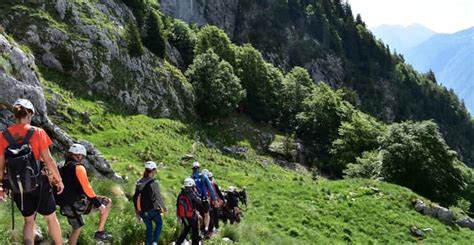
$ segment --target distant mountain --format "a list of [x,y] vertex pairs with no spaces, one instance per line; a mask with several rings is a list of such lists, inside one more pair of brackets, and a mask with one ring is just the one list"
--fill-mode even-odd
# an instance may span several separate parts
[[431,37],[437,33],[424,26],[419,24],[412,24],[408,26],[394,25],[382,25],[371,29],[374,35],[390,45],[391,50],[395,50],[399,53],[405,54],[405,51],[416,46],[421,43],[427,40]]
[[406,51],[405,56],[406,61],[414,66],[414,68],[421,72],[425,72],[431,69],[435,74],[438,81],[447,87],[453,89],[464,101],[471,113],[474,112],[474,27],[451,34],[436,34],[424,42]]

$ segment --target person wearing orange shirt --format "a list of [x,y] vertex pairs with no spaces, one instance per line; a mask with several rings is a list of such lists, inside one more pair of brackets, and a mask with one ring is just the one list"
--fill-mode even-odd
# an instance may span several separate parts
[[[64,186],[62,181],[56,164],[49,150],[52,141],[44,130],[30,125],[35,113],[35,109],[33,105],[29,100],[23,99],[18,99],[13,106],[13,111],[16,123],[7,129],[8,133],[0,134],[0,200],[5,200],[6,194],[3,185],[6,175],[6,167],[8,167],[8,159],[5,151],[11,147],[11,141],[18,143],[28,141],[36,163],[40,162],[39,167],[44,170],[47,168],[52,175],[55,185],[57,193],[62,193]],[[50,235],[55,244],[62,244],[61,231],[60,226],[55,211],[56,206],[53,194],[53,189],[50,184],[46,175],[42,175],[38,173],[39,178],[36,189],[30,192],[13,193],[12,197],[18,208],[21,212],[24,219],[24,225],[23,232],[24,244],[33,244],[34,240],[35,220],[37,212],[45,218],[47,222]],[[33,130],[31,135],[27,138],[27,134],[31,128]],[[5,137],[4,134],[10,138],[10,143]]]
[[87,152],[84,146],[80,144],[73,144],[69,149],[66,158],[64,166],[60,168],[61,177],[64,181],[65,185],[64,193],[55,197],[60,209],[61,214],[67,217],[69,223],[73,229],[69,237],[69,244],[76,244],[84,224],[82,214],[88,214],[99,209],[99,224],[94,238],[98,240],[107,241],[112,240],[112,236],[105,231],[105,224],[111,208],[112,202],[110,198],[102,196],[97,196],[92,188],[87,176],[86,168],[82,165],[81,160],[86,156]]

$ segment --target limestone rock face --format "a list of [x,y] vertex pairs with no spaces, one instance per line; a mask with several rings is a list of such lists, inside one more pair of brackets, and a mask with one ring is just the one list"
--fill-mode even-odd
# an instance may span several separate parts
[[[33,120],[33,124],[44,129],[53,140],[55,149],[59,151],[64,152],[74,141],[70,136],[49,120],[47,112],[46,102],[40,81],[35,71],[34,57],[30,54],[26,53],[18,47],[19,46],[0,33],[0,55],[1,59],[0,68],[0,130],[3,130],[13,123],[13,116],[8,108],[19,98],[25,98],[30,100],[34,105],[37,112]],[[97,149],[87,142],[79,142],[85,145],[88,151],[88,155],[84,163],[88,169],[110,178],[117,179],[121,179],[120,176],[116,175],[109,164]]]
[[[54,75],[54,82],[72,87],[77,91],[93,95],[111,98],[119,102],[125,110],[144,114],[156,117],[168,117],[180,119],[191,119],[195,117],[194,106],[194,97],[191,84],[168,74],[174,72],[165,63],[163,59],[159,58],[146,49],[143,55],[133,56],[129,54],[129,43],[127,23],[135,21],[133,15],[127,6],[121,1],[108,0],[84,1],[50,0],[52,1],[31,1],[25,5],[13,4],[0,11],[1,16],[0,23],[5,29],[16,41],[29,47],[32,51],[40,68]],[[67,77],[69,81],[63,81],[62,77]]]

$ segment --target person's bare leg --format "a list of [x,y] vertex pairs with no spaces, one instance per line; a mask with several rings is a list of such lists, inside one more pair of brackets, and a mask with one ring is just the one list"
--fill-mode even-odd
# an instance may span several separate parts
[[51,213],[53,214],[42,216],[46,219],[50,236],[56,245],[61,245],[62,243],[62,235],[59,223],[55,212]]
[[205,212],[204,219],[204,227],[207,232],[208,230],[208,229],[210,221],[210,217],[209,210],[206,214]]
[[112,201],[110,201],[106,207],[107,208],[99,209],[100,214],[99,217],[98,231],[100,232],[105,230],[105,227],[106,221],[110,212],[111,207],[112,205]]
[[35,214],[32,215],[27,217],[24,217],[24,226],[23,230],[24,244],[28,245],[32,245],[34,244],[34,240],[35,218]]
[[69,244],[72,245],[76,245],[81,232],[81,229],[83,228],[80,228],[76,229],[72,230],[72,231],[69,237]]

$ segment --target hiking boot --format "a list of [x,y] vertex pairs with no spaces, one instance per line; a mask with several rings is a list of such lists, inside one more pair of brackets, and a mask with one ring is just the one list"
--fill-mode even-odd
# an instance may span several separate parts
[[206,240],[210,239],[212,235],[212,233],[206,230],[203,232],[203,238]]
[[113,238],[111,234],[109,234],[104,231],[97,231],[94,236],[95,239],[98,240],[105,241],[109,241],[113,239],[111,238]]

